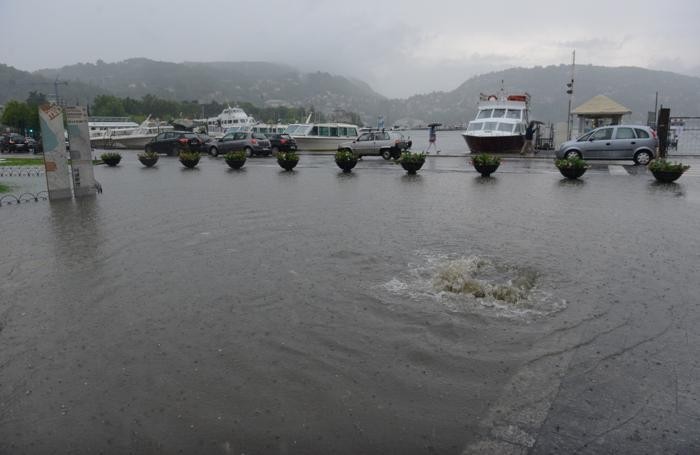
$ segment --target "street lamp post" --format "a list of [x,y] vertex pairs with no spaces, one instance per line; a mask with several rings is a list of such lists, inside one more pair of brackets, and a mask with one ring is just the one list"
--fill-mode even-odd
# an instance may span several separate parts
[[571,140],[571,134],[573,129],[572,108],[574,93],[575,69],[575,49],[572,55],[572,62],[571,77],[570,82],[566,83],[567,88],[566,92],[569,96],[567,116],[567,132],[566,141]]

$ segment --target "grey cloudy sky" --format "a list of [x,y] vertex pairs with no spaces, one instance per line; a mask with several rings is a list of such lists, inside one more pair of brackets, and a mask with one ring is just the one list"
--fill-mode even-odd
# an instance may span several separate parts
[[367,0],[341,1],[330,0],[186,1],[154,1],[0,0],[0,61],[26,71],[100,60],[111,62],[137,57],[168,61],[266,61],[288,63],[304,71],[320,70],[362,79],[385,96],[401,97],[438,90],[451,90],[474,74],[512,67],[569,63],[573,47],[577,49],[577,63],[613,66],[631,65],[700,76],[700,26],[700,0],[634,1],[494,1],[444,0],[429,1]]

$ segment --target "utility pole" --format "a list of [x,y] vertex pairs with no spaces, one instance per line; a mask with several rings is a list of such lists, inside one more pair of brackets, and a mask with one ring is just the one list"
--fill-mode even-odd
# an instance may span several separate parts
[[572,107],[574,96],[575,67],[575,49],[572,55],[572,60],[571,77],[570,82],[566,84],[567,88],[566,92],[569,96],[567,118],[567,141],[571,139],[571,135],[573,128]]
[[54,84],[54,92],[56,99],[56,104],[61,104],[60,101],[58,89],[58,85],[68,85],[68,81],[59,81],[58,76],[57,76],[53,84]]

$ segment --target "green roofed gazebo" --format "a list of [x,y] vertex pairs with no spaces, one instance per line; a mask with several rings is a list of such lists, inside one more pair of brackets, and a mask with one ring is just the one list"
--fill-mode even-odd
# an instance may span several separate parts
[[579,133],[583,133],[592,128],[608,124],[615,125],[620,124],[624,115],[631,114],[632,110],[603,95],[598,95],[574,109],[572,113],[579,117]]

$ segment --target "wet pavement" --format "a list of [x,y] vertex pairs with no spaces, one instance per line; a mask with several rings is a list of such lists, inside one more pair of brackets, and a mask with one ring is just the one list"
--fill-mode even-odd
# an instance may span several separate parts
[[[492,179],[482,179],[461,158],[430,158],[417,176],[407,176],[400,167],[379,158],[364,158],[351,175],[341,174],[329,156],[303,156],[296,172],[283,173],[272,158],[250,159],[242,171],[230,171],[221,159],[204,158],[195,170],[186,170],[174,158],[162,157],[155,169],[144,169],[130,151],[118,168],[95,168],[105,193],[82,201],[1,206],[2,260],[0,268],[0,453],[388,453],[697,453],[700,449],[700,387],[697,382],[700,339],[698,224],[700,220],[700,164],[673,185],[657,185],[646,169],[625,163],[595,163],[579,182],[564,181],[549,159],[507,159]],[[17,186],[42,179],[17,177]]]

